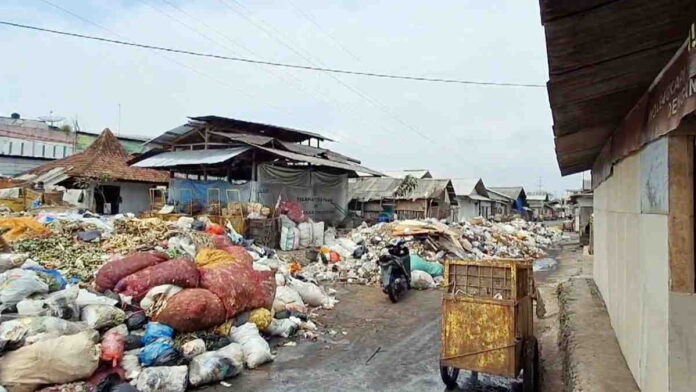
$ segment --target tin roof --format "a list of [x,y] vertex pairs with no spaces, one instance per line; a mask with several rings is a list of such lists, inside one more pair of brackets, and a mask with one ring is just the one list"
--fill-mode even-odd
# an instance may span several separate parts
[[107,128],[102,133],[85,151],[65,158],[46,163],[27,172],[29,174],[41,175],[57,168],[65,168],[65,174],[70,177],[108,179],[126,181],[156,183],[167,183],[169,178],[168,173],[150,169],[129,166],[127,162],[130,157],[113,133]]
[[404,200],[421,199],[438,198],[446,191],[452,200],[454,199],[454,189],[450,180],[446,179],[416,179],[416,188],[410,193],[400,196],[395,196],[395,192],[403,181],[402,179],[387,177],[360,177],[349,181],[349,199],[355,199],[359,201],[365,201],[385,199],[395,199]]
[[518,186],[516,187],[491,187],[486,189],[488,189],[504,195],[514,200],[516,200],[521,196],[526,199],[526,194],[523,187]]
[[239,147],[223,149],[199,150],[190,150],[166,152],[147,158],[134,164],[135,167],[152,168],[163,168],[179,166],[196,165],[216,164],[225,162],[251,149],[251,147]]

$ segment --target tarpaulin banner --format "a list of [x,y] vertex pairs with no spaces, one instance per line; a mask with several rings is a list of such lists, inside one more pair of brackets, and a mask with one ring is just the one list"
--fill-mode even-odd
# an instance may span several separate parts
[[256,200],[251,197],[254,195],[252,190],[254,186],[253,182],[248,182],[241,184],[233,184],[223,180],[210,180],[206,181],[186,179],[180,179],[174,178],[170,180],[168,202],[174,204],[184,205],[193,201],[199,203],[202,207],[207,207],[208,199],[213,200],[217,200],[225,204],[232,201],[248,202]]

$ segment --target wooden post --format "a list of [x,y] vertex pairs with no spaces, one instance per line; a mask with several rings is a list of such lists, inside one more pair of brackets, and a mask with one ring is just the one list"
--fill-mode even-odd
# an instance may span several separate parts
[[671,292],[694,293],[696,289],[696,267],[694,245],[694,137],[686,135],[669,136],[668,160],[669,164],[668,176],[669,180],[669,256]]

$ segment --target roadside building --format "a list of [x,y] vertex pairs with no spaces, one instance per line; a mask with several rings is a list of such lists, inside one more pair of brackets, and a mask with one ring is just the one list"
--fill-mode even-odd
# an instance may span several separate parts
[[552,219],[554,213],[553,209],[550,204],[550,198],[548,193],[543,191],[538,192],[530,192],[527,196],[527,200],[529,207],[531,210],[533,219],[538,220]]
[[[42,121],[33,119],[23,119],[17,113],[11,117],[0,117],[0,174],[6,176],[15,176],[53,160],[60,159],[85,150],[98,138],[99,134],[90,132],[65,130]],[[128,153],[143,153],[143,144],[148,138],[129,137],[117,137]]]
[[41,184],[45,187],[60,186],[67,188],[63,195],[63,200],[81,208],[85,208],[101,214],[140,213],[149,209],[150,204],[149,189],[155,186],[166,184],[169,178],[168,173],[155,170],[131,167],[127,164],[130,156],[110,130],[106,128],[102,133],[85,151],[57,160],[50,161],[32,169],[16,178],[26,184]]
[[572,206],[573,224],[573,229],[580,234],[580,240],[582,245],[589,245],[592,228],[591,223],[593,211],[593,193],[590,189],[589,191],[579,191],[574,193],[569,196],[569,202]]
[[522,186],[515,187],[491,187],[487,189],[496,193],[501,194],[509,198],[514,200],[513,204],[511,208],[511,212],[516,213],[523,217],[527,217],[529,212],[526,192]]
[[606,306],[622,352],[637,384],[643,392],[692,392],[696,381],[696,260],[694,252],[694,137],[696,129],[696,4],[693,0],[575,1],[540,1],[542,22],[545,29],[549,71],[548,94],[554,121],[555,149],[561,173],[565,175],[591,170],[593,191],[594,259],[593,276]]
[[514,209],[515,200],[512,198],[502,193],[495,191],[490,188],[486,188],[488,196],[494,203],[493,212],[494,216],[500,218],[509,217]]
[[458,178],[452,180],[458,205],[456,211],[452,218],[456,221],[461,221],[475,217],[481,217],[488,218],[494,214],[494,201],[488,197],[487,189],[480,178],[466,179]]
[[426,178],[412,179],[412,187],[405,186],[406,179],[385,177],[363,177],[350,180],[350,210],[355,211],[367,221],[372,222],[377,221],[380,214],[385,213],[396,213],[397,219],[420,219],[427,218],[446,219],[450,217],[453,209],[457,204],[454,188],[450,180]]
[[273,125],[215,116],[190,117],[188,122],[156,137],[148,142],[162,147],[147,152],[131,162],[136,167],[145,167],[166,170],[172,173],[168,191],[168,202],[176,206],[176,211],[189,214],[203,210],[211,215],[222,216],[224,207],[235,202],[258,203],[270,208],[277,205],[279,201],[289,201],[299,203],[309,217],[315,220],[337,224],[346,218],[348,203],[348,178],[362,174],[380,176],[384,174],[361,166],[360,161],[321,147],[320,143],[332,141],[317,133]]

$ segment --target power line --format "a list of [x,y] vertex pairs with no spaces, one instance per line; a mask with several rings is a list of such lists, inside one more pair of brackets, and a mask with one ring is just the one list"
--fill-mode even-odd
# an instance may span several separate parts
[[293,64],[273,62],[269,61],[197,52],[187,50],[170,48],[113,39],[50,29],[0,20],[0,24],[20,28],[79,38],[147,49],[168,52],[183,54],[199,57],[215,58],[216,59],[249,63],[322,72],[363,76],[381,78],[417,81],[461,84],[487,86],[512,87],[543,88],[547,86],[540,84],[532,84],[497,82],[487,82],[452,79],[399,75],[357,71]]

